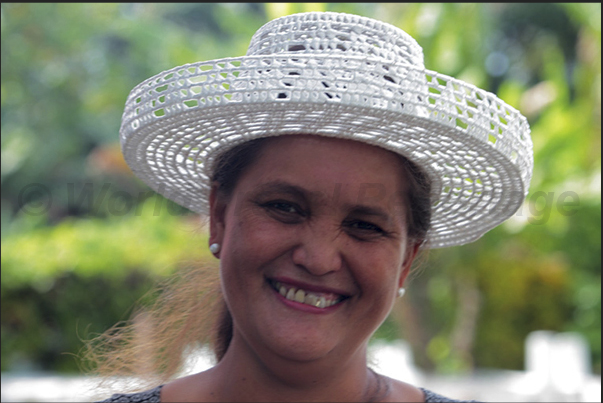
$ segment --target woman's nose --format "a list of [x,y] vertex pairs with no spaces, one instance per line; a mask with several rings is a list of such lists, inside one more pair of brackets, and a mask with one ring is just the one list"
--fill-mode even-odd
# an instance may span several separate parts
[[293,251],[292,257],[294,264],[302,267],[313,275],[320,276],[339,270],[342,266],[343,261],[342,258],[341,232],[331,224],[322,224],[309,226],[300,232],[300,241]]

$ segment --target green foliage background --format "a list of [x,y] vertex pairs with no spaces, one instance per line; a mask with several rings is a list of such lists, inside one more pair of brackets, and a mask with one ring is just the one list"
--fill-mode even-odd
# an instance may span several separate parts
[[526,203],[515,216],[471,245],[429,252],[406,295],[374,337],[390,339],[401,337],[411,342],[418,365],[427,370],[455,373],[481,368],[522,369],[524,338],[532,330],[576,331],[586,336],[592,350],[593,370],[600,373],[601,274],[600,269],[601,7],[593,3],[516,4],[426,3],[31,3],[2,3],[1,8],[1,107],[2,371],[37,369],[70,372],[79,370],[74,356],[84,338],[126,318],[132,306],[154,282],[186,264],[215,264],[207,252],[203,221],[152,192],[132,175],[119,154],[118,133],[123,105],[131,87],[162,70],[194,61],[242,55],[256,29],[274,17],[303,11],[322,10],[354,13],[380,19],[406,30],[424,47],[426,67],[461,79],[493,92],[523,112],[531,123],[535,154],[534,176]]

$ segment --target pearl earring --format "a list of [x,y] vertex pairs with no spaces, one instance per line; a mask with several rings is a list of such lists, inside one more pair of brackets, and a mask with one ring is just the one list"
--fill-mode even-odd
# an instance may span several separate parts
[[214,243],[209,246],[210,251],[214,254],[218,253],[220,250],[220,244],[216,243]]
[[405,288],[402,287],[398,289],[398,297],[400,297],[404,296],[405,292]]

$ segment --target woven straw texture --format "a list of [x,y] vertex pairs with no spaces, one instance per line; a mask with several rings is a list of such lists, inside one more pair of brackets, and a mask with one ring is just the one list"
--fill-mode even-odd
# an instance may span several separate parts
[[490,93],[456,79],[424,69],[422,48],[405,32],[391,25],[364,17],[334,13],[303,13],[276,19],[261,27],[253,37],[246,56],[193,63],[165,71],[141,83],[132,90],[127,100],[120,131],[122,150],[127,162],[135,174],[157,192],[195,212],[206,214],[213,166],[218,155],[243,142],[260,137],[296,134],[312,134],[356,140],[381,147],[403,155],[423,168],[433,181],[432,227],[428,235],[428,247],[439,248],[472,242],[516,212],[527,194],[533,167],[532,145],[528,123],[519,112]]

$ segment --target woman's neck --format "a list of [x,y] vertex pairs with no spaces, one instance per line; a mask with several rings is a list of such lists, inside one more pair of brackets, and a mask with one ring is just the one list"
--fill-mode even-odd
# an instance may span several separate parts
[[256,354],[239,336],[235,335],[225,355],[218,365],[208,372],[213,381],[207,384],[214,386],[213,397],[223,401],[365,401],[381,400],[387,392],[387,382],[366,367],[366,345],[361,346],[357,351],[338,357],[336,353],[330,353],[319,359],[308,361],[294,361],[269,353]]

